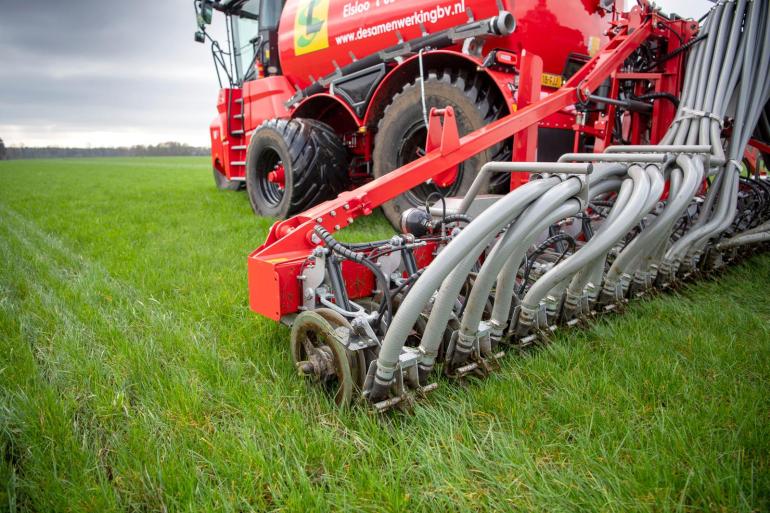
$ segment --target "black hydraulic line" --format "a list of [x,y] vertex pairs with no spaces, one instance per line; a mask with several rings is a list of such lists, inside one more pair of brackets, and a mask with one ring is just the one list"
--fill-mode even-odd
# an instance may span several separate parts
[[403,262],[405,269],[410,276],[418,272],[416,260],[414,256],[414,252],[410,250],[402,250],[402,256]]
[[648,71],[656,66],[662,64],[675,57],[681,53],[689,50],[693,46],[701,41],[706,40],[709,34],[701,34],[674,50],[669,53],[662,56],[657,60],[651,63],[641,71],[644,72]]
[[[425,268],[422,268],[413,274],[409,276],[406,280],[395,289],[391,293],[391,297],[396,297],[399,293],[403,292],[405,297],[411,287],[418,278],[424,272]],[[385,312],[385,304],[384,302],[379,305],[378,311],[378,325],[381,320]]]
[[666,23],[659,23],[658,26],[664,28],[668,30],[674,35],[676,36],[680,43],[680,44],[684,44],[684,40],[681,34],[680,34],[672,27]]
[[441,215],[442,221],[446,216],[446,200],[443,194],[438,189],[432,192],[426,197],[425,202],[425,208],[427,213],[430,214],[430,201],[434,196],[438,196],[442,204],[442,217]]
[[651,99],[649,100],[664,99],[670,101],[675,107],[679,107],[679,98],[671,93],[663,92],[652,92],[636,96],[634,96],[633,99],[641,101]]
[[378,248],[386,245],[391,242],[388,240],[383,240],[381,241],[374,241],[362,243],[346,243],[337,241],[340,245],[346,248],[354,251],[369,250]]
[[337,305],[350,312],[351,307],[345,286],[338,257],[334,253],[325,260],[327,274],[332,286],[332,291]]
[[581,230],[584,236],[585,242],[590,241],[594,234],[590,216],[584,213],[579,216],[581,220]]
[[472,217],[464,214],[450,214],[445,216],[441,219],[433,222],[432,229],[435,230],[443,224],[449,224],[459,222],[467,224],[472,221]]
[[518,292],[519,295],[522,295],[525,289],[532,268],[537,257],[544,253],[547,248],[555,244],[563,242],[567,242],[567,248],[564,249],[558,259],[554,262],[554,266],[558,264],[566,255],[568,251],[574,252],[576,246],[576,242],[574,238],[568,234],[564,233],[559,233],[546,239],[537,247],[527,259],[527,260],[521,286]]
[[338,241],[321,225],[317,225],[314,230],[330,250],[350,260],[363,265],[370,269],[380,283],[383,296],[380,307],[385,302],[385,310],[387,314],[388,323],[392,317],[392,303],[389,279],[387,279],[377,265],[373,262],[364,254],[350,249],[346,247]]
[[424,272],[425,268],[422,268],[415,273],[411,275],[401,284],[393,291],[392,295],[395,296],[402,292],[408,293],[408,290],[411,286],[419,277]]
[[603,103],[615,105],[633,112],[649,112],[653,109],[651,105],[634,99],[626,99],[622,100],[618,99],[610,98],[592,94],[585,95],[587,100],[597,103]]

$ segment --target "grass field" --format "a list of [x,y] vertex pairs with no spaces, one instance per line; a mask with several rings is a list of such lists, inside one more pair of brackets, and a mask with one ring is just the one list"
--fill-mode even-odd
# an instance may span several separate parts
[[[485,380],[458,384],[442,380],[439,389],[410,415],[373,416],[364,407],[338,412],[330,399],[297,378],[288,353],[288,329],[251,313],[247,304],[245,255],[262,242],[270,221],[253,217],[245,194],[215,192],[206,158],[2,161],[0,171],[0,510],[17,511],[491,511],[767,511],[770,507],[770,256],[757,256],[719,278],[631,306],[622,317],[605,318],[586,332],[559,333],[553,345],[522,356],[507,355],[501,371]],[[350,241],[391,233],[381,217],[356,222]]]

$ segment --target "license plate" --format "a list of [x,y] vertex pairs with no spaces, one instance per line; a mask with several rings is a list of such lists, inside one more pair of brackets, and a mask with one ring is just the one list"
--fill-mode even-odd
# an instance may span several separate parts
[[561,75],[557,75],[553,74],[543,73],[541,77],[541,83],[543,86],[555,88],[560,88],[563,83],[563,79]]

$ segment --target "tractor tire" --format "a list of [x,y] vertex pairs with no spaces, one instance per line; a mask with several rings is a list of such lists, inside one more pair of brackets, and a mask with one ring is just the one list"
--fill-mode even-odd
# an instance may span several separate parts
[[[378,178],[418,158],[423,155],[427,131],[423,114],[420,83],[418,78],[395,95],[380,119],[374,141],[373,158],[373,176]],[[499,92],[477,75],[468,76],[460,73],[445,70],[427,72],[424,83],[426,107],[429,113],[431,108],[453,107],[459,133],[461,137],[490,123],[501,115],[504,103]],[[385,215],[395,228],[399,230],[401,213],[405,210],[417,206],[423,206],[431,193],[437,192],[443,196],[461,196],[467,191],[481,166],[488,162],[500,149],[494,147],[470,158],[459,166],[457,178],[453,184],[441,189],[433,184],[422,184],[384,204],[382,208]]]
[[215,184],[218,190],[237,191],[244,187],[245,185],[243,181],[232,180],[228,180],[225,175],[220,172],[214,166],[213,171],[213,175]]
[[[319,203],[333,198],[344,189],[347,181],[347,153],[340,138],[328,125],[311,119],[273,119],[264,122],[254,132],[248,147],[246,167],[246,184],[251,205],[257,215],[285,219],[301,212]],[[283,176],[278,178],[270,173],[281,168]]]

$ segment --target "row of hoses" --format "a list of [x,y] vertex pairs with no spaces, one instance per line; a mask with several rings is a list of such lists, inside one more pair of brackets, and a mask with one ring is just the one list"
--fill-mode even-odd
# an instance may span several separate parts
[[[460,324],[443,365],[456,369],[466,363],[472,353],[491,357],[499,340],[529,338],[554,322],[566,322],[583,317],[593,309],[619,302],[633,290],[669,283],[694,270],[709,252],[768,239],[768,219],[753,219],[749,230],[736,234],[736,217],[744,150],[770,94],[770,4],[765,0],[738,0],[718,3],[703,23],[702,32],[707,35],[691,49],[677,116],[659,145],[610,147],[603,154],[568,154],[559,159],[574,170],[566,174],[564,164],[531,164],[543,174],[504,196],[475,218],[442,250],[414,284],[388,326],[365,394],[372,402],[387,399],[403,352],[417,353],[419,382],[424,385],[436,362],[447,324],[453,317]],[[526,289],[516,285],[529,248],[538,243],[555,223],[589,214],[591,201],[613,199],[609,212],[590,238],[540,276]],[[418,348],[404,346],[419,316],[429,315]],[[473,273],[471,292],[462,292],[464,287]],[[733,119],[729,133],[722,124],[724,119]],[[458,309],[460,292],[464,293],[462,309]],[[506,164],[495,162],[496,170],[504,169]]]

